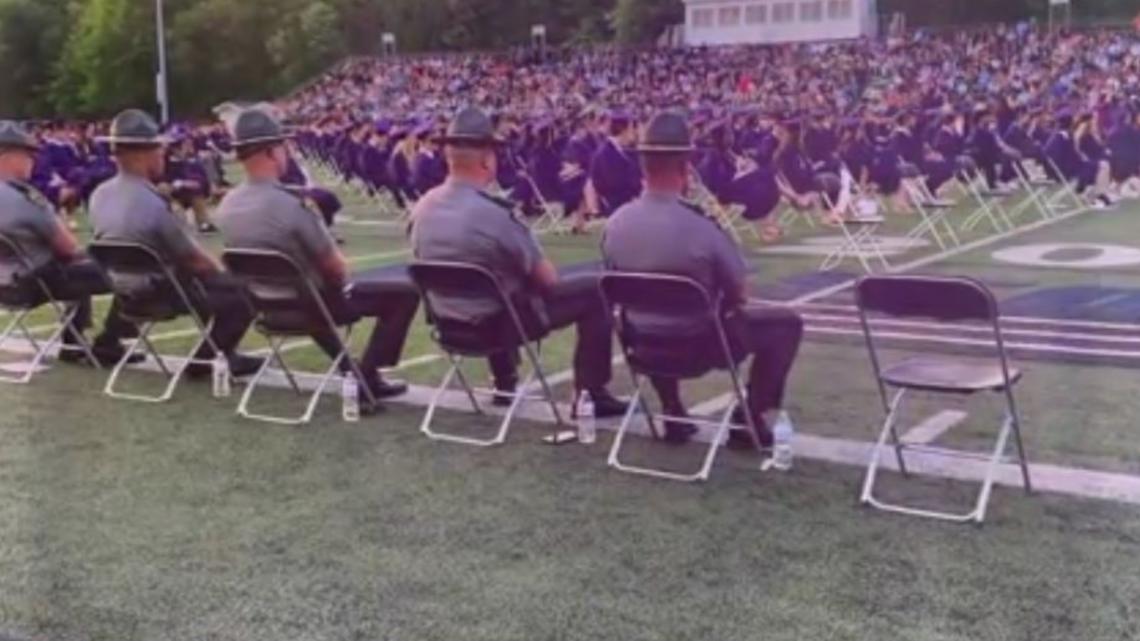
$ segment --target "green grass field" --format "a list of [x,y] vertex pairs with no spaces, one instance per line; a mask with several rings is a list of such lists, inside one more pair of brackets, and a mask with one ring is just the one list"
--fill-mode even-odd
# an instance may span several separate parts
[[[0,639],[72,640],[261,639],[525,640],[834,639],[1089,641],[1140,639],[1140,506],[1046,491],[1028,497],[1011,486],[997,488],[984,529],[881,515],[856,506],[862,469],[801,457],[790,474],[760,473],[756,457],[726,451],[706,484],[688,485],[630,477],[606,468],[607,431],[594,447],[541,445],[544,424],[523,422],[506,446],[486,451],[430,442],[416,431],[423,408],[394,402],[383,416],[343,424],[336,401],[326,398],[313,424],[302,428],[267,427],[235,416],[236,399],[213,400],[208,385],[186,384],[172,403],[154,407],[114,401],[99,394],[106,374],[55,364],[27,387],[0,386]],[[1136,370],[1126,363],[1028,357],[1019,396],[1031,460],[1076,471],[1140,476],[1140,441],[1134,411]],[[811,334],[794,371],[788,406],[802,435],[859,443],[873,440],[882,417],[860,338]],[[1127,243],[1138,208],[1128,205],[1111,212],[1091,212],[921,266],[922,271],[981,276],[1004,298],[1047,286],[1136,287],[1140,269],[1014,268],[991,259],[998,247],[1042,242]],[[402,225],[346,189],[345,248],[359,270],[407,260]],[[754,287],[760,297],[817,268],[821,257],[761,248],[750,241],[745,253],[756,268]],[[887,494],[940,506],[965,505],[975,488],[968,483],[884,475]],[[979,399],[969,417],[936,439],[938,445],[972,451],[987,448],[999,407]],[[421,322],[416,323],[398,375],[417,385],[434,385],[444,370]],[[597,237],[543,236],[549,254],[562,265],[597,257]],[[637,439],[634,456],[692,466],[698,446],[678,450]],[[562,333],[543,348],[550,372],[566,370],[573,333]],[[723,374],[687,385],[688,402],[701,404],[725,392]],[[159,345],[170,354],[190,348],[187,323],[171,323]],[[963,402],[923,398],[913,406],[908,426],[944,408],[965,409]],[[303,370],[322,367],[320,352],[300,342],[288,355]],[[474,424],[464,413],[442,412],[443,426],[461,432]],[[793,246],[834,232],[800,227],[784,243]],[[935,253],[928,245],[890,258],[898,266]],[[269,391],[265,402],[281,407],[295,400],[283,391]],[[902,235],[915,220],[895,217],[886,233]],[[850,292],[837,291],[820,302],[845,305]],[[133,384],[157,386],[157,376],[137,372]],[[624,367],[617,366],[614,389],[626,391]],[[265,344],[252,333],[243,347],[252,352]]]

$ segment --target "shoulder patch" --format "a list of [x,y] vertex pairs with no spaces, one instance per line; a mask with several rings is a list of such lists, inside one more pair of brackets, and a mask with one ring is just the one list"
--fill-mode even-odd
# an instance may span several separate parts
[[479,189],[478,194],[485,199],[509,211],[513,212],[515,206],[514,202],[504,197],[496,196]]

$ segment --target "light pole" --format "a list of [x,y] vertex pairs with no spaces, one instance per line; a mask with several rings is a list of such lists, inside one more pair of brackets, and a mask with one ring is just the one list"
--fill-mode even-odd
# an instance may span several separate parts
[[156,26],[156,32],[158,59],[158,72],[156,78],[156,96],[160,109],[161,124],[166,125],[169,119],[169,106],[167,86],[167,68],[163,0],[155,0]]

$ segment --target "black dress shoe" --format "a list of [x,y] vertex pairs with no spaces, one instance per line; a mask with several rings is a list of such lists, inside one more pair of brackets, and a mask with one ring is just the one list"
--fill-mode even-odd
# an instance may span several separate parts
[[[120,346],[96,346],[91,349],[99,367],[115,367],[123,357],[126,350]],[[85,352],[78,345],[64,345],[60,350],[58,357],[59,362],[71,364],[91,364]],[[140,353],[134,353],[129,360],[128,364],[135,364],[144,361],[146,356]]]
[[369,383],[369,389],[377,400],[395,397],[405,394],[408,390],[408,386],[406,382],[397,380],[386,381],[378,377]]
[[[232,378],[244,378],[254,375],[265,362],[265,358],[234,354],[228,358],[229,373]],[[209,362],[194,362],[187,367],[186,376],[194,381],[210,377],[213,372],[213,365]]]
[[665,428],[665,434],[663,440],[667,443],[673,445],[684,445],[691,441],[693,436],[700,430],[695,425],[686,422],[674,420],[667,420],[664,422]]
[[628,410],[628,402],[617,398],[604,389],[596,391],[590,392],[591,399],[594,406],[594,414],[595,418],[607,418],[619,416],[623,416]]
[[495,382],[494,386],[496,390],[492,397],[492,405],[496,407],[508,407],[513,403],[516,390],[517,383],[512,382],[508,383],[499,383]]
[[[727,445],[728,449],[743,451],[756,451],[755,444],[748,432],[747,421],[742,409],[738,407],[733,412],[731,420],[735,427],[730,430]],[[753,422],[756,436],[762,450],[771,450],[773,446],[773,438],[771,432],[763,418],[754,414]]]

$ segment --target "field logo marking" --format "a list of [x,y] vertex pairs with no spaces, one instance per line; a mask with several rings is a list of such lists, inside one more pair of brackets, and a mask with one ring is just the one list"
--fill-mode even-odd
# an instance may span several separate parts
[[1022,266],[1075,269],[1100,269],[1140,265],[1140,248],[1118,245],[1086,243],[1044,243],[1008,247],[992,252],[992,258],[997,261]]

